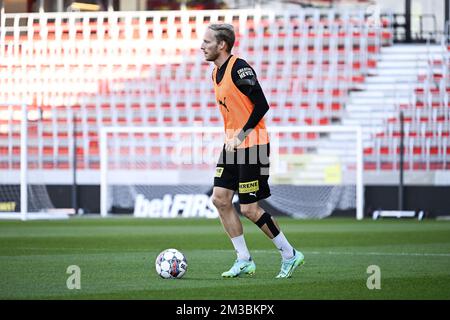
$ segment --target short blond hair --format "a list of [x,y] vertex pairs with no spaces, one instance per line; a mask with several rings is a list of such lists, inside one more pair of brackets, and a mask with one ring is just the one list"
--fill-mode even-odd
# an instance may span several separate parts
[[224,23],[215,23],[217,24],[212,24],[207,27],[215,32],[215,37],[218,43],[219,42],[224,41],[227,45],[227,52],[230,53],[234,45],[235,39],[235,34],[233,25]]

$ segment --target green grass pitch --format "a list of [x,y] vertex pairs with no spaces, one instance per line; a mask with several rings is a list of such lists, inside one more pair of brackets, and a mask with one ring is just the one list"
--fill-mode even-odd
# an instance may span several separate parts
[[[305,265],[295,271],[291,279],[274,279],[280,268],[280,256],[273,244],[258,228],[247,220],[243,220],[246,240],[257,266],[256,274],[252,277],[221,279],[220,274],[231,266],[236,256],[219,220],[185,219],[162,220],[124,218],[120,217],[108,219],[78,217],[65,221],[0,221],[0,299],[206,299],[210,300],[221,299],[408,299],[450,299],[450,222],[429,220],[361,220],[342,218],[331,218],[320,220],[297,220],[279,217],[278,222],[291,243],[305,254]],[[154,261],[159,251],[174,247],[186,254],[188,261],[188,270],[183,279],[169,280],[161,279],[155,272]],[[69,265],[79,265],[81,289],[69,290],[65,284],[70,275],[66,271]],[[371,264],[380,267],[381,289],[368,290],[366,283],[371,274],[366,271]]]

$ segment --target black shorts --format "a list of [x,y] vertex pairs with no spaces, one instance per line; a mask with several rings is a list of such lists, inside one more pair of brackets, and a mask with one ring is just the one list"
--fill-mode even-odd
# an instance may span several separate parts
[[271,195],[268,183],[269,175],[269,168],[270,144],[258,145],[248,148],[237,149],[236,152],[226,152],[224,147],[220,155],[216,170],[214,181],[214,186],[229,189],[238,192],[240,204],[250,204],[269,197]]

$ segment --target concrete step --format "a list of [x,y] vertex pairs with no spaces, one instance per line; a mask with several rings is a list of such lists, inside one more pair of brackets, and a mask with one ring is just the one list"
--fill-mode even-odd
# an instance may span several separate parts
[[381,127],[383,124],[383,119],[370,118],[364,119],[356,119],[346,118],[342,119],[342,125],[354,126],[373,127]]
[[[335,142],[339,143],[343,141],[346,142],[351,141],[355,141],[355,135],[354,133],[334,132],[335,133],[330,133],[328,142],[329,141]],[[363,131],[362,135],[363,141],[367,141],[371,139],[372,136],[370,132],[366,131]]]
[[[344,141],[341,142],[335,141],[336,142],[328,141],[317,148],[317,154],[334,156],[336,155],[345,156],[349,156],[354,159],[354,158],[356,154],[356,142],[355,138],[351,138],[352,144],[351,142],[351,146],[349,149],[349,141],[346,142]],[[328,161],[322,161],[325,163],[330,162],[329,158]]]
[[368,83],[360,85],[360,89],[370,91],[374,90],[375,91],[385,90],[389,91],[396,90],[394,91],[401,90],[411,90],[416,86],[413,86],[413,83],[402,83],[398,82],[384,83],[376,83],[371,82],[373,83]]
[[370,76],[365,78],[365,83],[368,84],[373,84],[371,83],[378,84],[391,84],[400,83],[404,84],[405,83],[409,83],[413,84],[417,82],[417,75],[412,75],[398,76],[394,77],[390,76],[378,75],[380,76]]
[[410,97],[408,96],[406,97],[350,97],[348,101],[348,103],[353,104],[384,104],[388,105],[397,104],[406,104],[410,102]]
[[390,46],[381,48],[381,53],[391,53],[404,54],[417,53],[415,54],[421,53],[426,54],[430,52],[431,53],[438,53],[442,52],[442,47],[439,45],[429,45],[429,46],[422,44],[415,44],[411,45],[405,44],[403,45],[401,44]]
[[359,112],[370,112],[375,111],[382,112],[395,111],[395,105],[393,104],[383,104],[379,103],[369,104],[356,104],[350,103],[345,105],[345,109],[348,113]]
[[381,52],[377,59],[380,61],[396,61],[400,62],[407,61],[418,61],[416,60],[424,61],[428,61],[429,59],[438,60],[442,59],[442,54],[440,53],[393,53]]
[[348,112],[346,118],[349,119],[361,119],[361,120],[373,118],[385,119],[391,117],[396,116],[397,112],[393,110],[391,111],[380,111],[368,110],[366,111],[360,110],[356,112]]
[[350,94],[350,99],[357,98],[376,98],[397,97],[410,97],[411,93],[411,91],[407,89],[399,90],[401,89],[391,88],[389,91],[388,89],[382,90],[358,91],[352,92]]
[[428,67],[423,67],[425,68],[419,67],[421,68],[408,68],[404,69],[388,68],[381,68],[369,69],[368,72],[371,76],[388,76],[395,77],[399,76],[403,77],[406,76],[416,76],[420,74],[424,74],[428,71]]
[[329,140],[337,142],[338,141],[340,142],[345,141],[351,141],[355,139],[355,134],[352,132],[347,132],[349,133],[343,132],[332,132],[334,133],[330,133]]
[[377,63],[377,68],[380,69],[393,69],[391,68],[400,69],[410,69],[427,68],[428,66],[428,61],[426,60],[420,60],[404,61],[400,61],[382,60]]

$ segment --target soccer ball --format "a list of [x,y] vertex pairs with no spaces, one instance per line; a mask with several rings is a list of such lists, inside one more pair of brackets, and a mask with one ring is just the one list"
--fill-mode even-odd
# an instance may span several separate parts
[[165,279],[174,279],[183,277],[183,276],[187,270],[187,262],[186,258],[183,253],[182,253],[176,249],[166,249],[159,254],[156,259],[155,263],[156,271],[158,275]]

